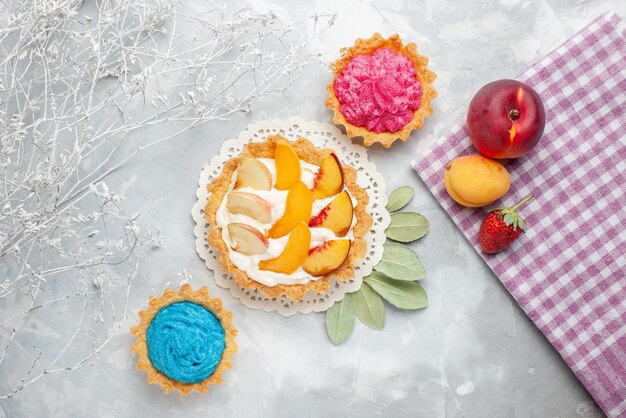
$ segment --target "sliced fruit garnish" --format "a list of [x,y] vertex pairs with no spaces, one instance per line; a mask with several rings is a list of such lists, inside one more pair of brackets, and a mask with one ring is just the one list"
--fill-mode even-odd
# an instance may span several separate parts
[[319,199],[332,196],[340,192],[343,187],[343,177],[341,165],[336,155],[332,153],[321,161],[320,168],[314,181],[313,189],[312,190],[314,199]]
[[348,256],[351,245],[351,241],[346,239],[328,241],[309,250],[307,256],[304,260],[302,266],[305,271],[313,276],[321,276],[326,275],[334,271],[341,266]]
[[294,229],[299,223],[308,221],[311,215],[312,205],[312,197],[311,192],[304,183],[298,181],[290,188],[286,198],[285,211],[283,215],[272,227],[269,232],[269,238],[278,238],[286,235]]
[[233,191],[228,195],[226,207],[227,207],[228,211],[234,214],[240,214],[245,215],[262,223],[267,223],[271,222],[271,205],[264,199],[251,193],[237,191]]
[[345,190],[339,194],[315,216],[310,219],[309,223],[309,227],[321,227],[326,228],[334,232],[337,236],[342,237],[346,235],[349,230],[352,223],[353,215],[353,208],[352,201],[347,191]]
[[264,253],[267,250],[269,243],[266,237],[254,227],[241,223],[230,223],[227,227],[233,244],[232,249],[235,251],[245,255],[255,255]]
[[276,175],[276,180],[275,187],[279,190],[289,190],[301,177],[301,173],[300,160],[295,150],[290,143],[290,142],[284,139],[279,139],[276,143],[275,153]]
[[242,157],[240,160],[237,170],[237,179],[234,188],[236,189],[245,187],[249,187],[258,190],[270,190],[272,186],[272,180],[271,173],[263,163],[255,158]]
[[259,269],[273,271],[278,273],[291,274],[296,271],[308,254],[311,238],[310,230],[304,222],[300,222],[291,232],[284,250],[281,255],[276,258],[268,260],[263,260],[259,262]]

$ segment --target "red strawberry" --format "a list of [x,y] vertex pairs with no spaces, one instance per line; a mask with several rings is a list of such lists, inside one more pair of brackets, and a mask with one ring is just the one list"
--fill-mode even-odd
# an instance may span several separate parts
[[525,221],[518,214],[517,209],[535,196],[532,194],[511,208],[500,208],[492,210],[484,219],[481,225],[479,233],[479,237],[481,248],[484,253],[493,254],[500,252],[507,248],[525,231],[526,227]]

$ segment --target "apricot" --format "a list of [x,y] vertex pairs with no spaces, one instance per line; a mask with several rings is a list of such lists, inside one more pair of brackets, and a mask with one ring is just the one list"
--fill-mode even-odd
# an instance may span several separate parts
[[480,207],[484,205],[478,204],[466,201],[457,194],[451,186],[449,176],[448,170],[446,170],[444,174],[444,183],[446,190],[451,197],[455,201],[463,206],[470,207]]
[[290,143],[290,142],[284,139],[279,139],[276,143],[275,153],[276,175],[276,179],[275,188],[279,190],[289,190],[295,183],[301,179],[301,171],[300,160],[295,150]]
[[303,182],[297,181],[289,190],[286,200],[285,207],[285,211],[283,215],[272,227],[269,232],[269,237],[275,239],[286,235],[290,232],[301,222],[308,222],[311,216],[313,198],[311,192]]
[[290,233],[286,246],[282,253],[277,258],[259,261],[259,269],[272,271],[287,274],[291,274],[296,271],[308,255],[311,238],[311,233],[306,223],[300,222]]
[[456,158],[446,166],[444,174],[444,184],[448,193],[457,203],[469,207],[479,207],[488,205],[505,195],[510,187],[510,176],[506,168],[498,162],[478,154],[473,154]]

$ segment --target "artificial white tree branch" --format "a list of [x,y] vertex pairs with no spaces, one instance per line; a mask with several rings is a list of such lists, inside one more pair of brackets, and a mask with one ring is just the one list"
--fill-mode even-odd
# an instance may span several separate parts
[[[184,3],[171,0],[0,0],[0,215],[0,367],[6,377],[6,386],[0,386],[0,399],[7,399],[51,373],[79,369],[93,362],[135,309],[129,307],[132,283],[144,254],[162,244],[158,231],[140,229],[138,214],[128,216],[123,206],[124,196],[109,188],[106,181],[119,169],[150,147],[175,139],[194,127],[247,113],[260,97],[285,92],[302,66],[318,59],[307,52],[306,42],[294,31],[314,21],[313,37],[333,23],[334,16],[318,16],[287,24],[273,14],[213,4],[203,5],[202,11],[186,11]],[[56,346],[28,342],[28,324],[35,325],[43,313],[62,306],[73,314],[71,329]],[[165,127],[148,142],[137,139],[139,133],[156,126]],[[22,356],[30,356],[31,360],[18,362]]]

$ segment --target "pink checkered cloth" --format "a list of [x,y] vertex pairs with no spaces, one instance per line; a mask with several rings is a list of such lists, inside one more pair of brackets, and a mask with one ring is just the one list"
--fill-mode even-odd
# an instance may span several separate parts
[[461,123],[418,158],[413,167],[464,234],[528,315],[545,335],[609,417],[626,417],[626,70],[626,29],[617,14],[604,14],[522,74],[517,78],[532,86],[543,99],[546,113],[546,125],[543,138],[530,154],[507,163],[512,183],[510,192],[493,206],[512,205],[531,193],[536,197],[521,209],[529,229],[505,252],[493,256],[480,253],[478,231],[487,208],[475,209],[461,207],[450,198],[444,188],[443,175],[446,164],[458,156],[475,152],[466,133],[465,124]]

